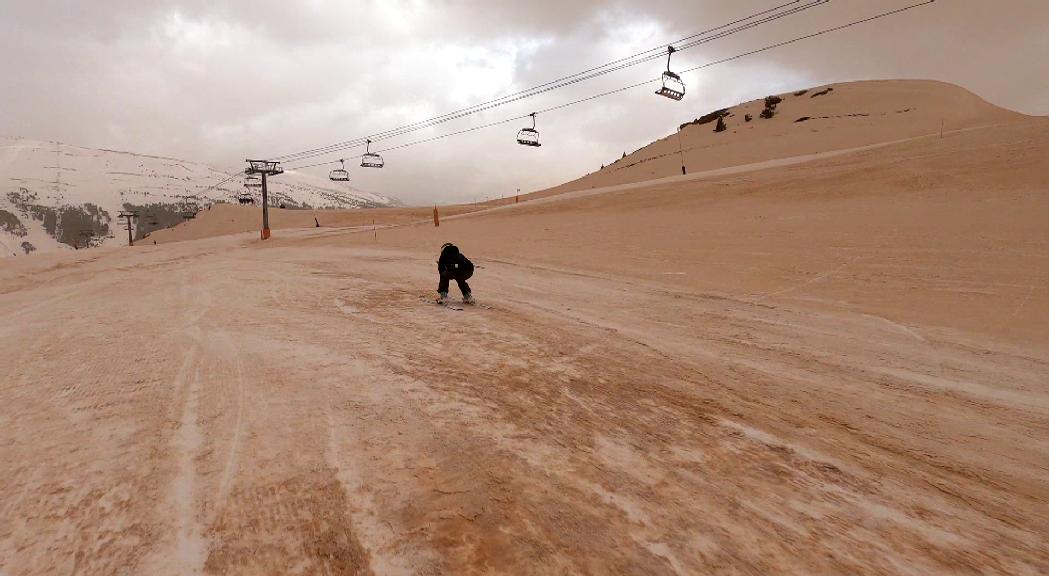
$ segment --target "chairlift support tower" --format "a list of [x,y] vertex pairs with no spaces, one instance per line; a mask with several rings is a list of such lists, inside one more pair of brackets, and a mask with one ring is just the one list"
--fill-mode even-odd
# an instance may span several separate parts
[[94,235],[94,231],[89,229],[83,229],[79,231],[79,235],[83,240],[85,248],[89,248],[91,239]]
[[249,159],[245,161],[250,165],[245,170],[245,174],[250,175],[257,175],[261,176],[262,201],[263,207],[263,225],[261,235],[262,240],[268,239],[271,235],[269,225],[267,177],[281,174],[284,172],[277,161],[259,160],[251,160]]
[[128,232],[128,245],[133,247],[133,232],[132,219],[136,219],[138,216],[138,211],[121,211],[118,217],[126,219],[126,229]]

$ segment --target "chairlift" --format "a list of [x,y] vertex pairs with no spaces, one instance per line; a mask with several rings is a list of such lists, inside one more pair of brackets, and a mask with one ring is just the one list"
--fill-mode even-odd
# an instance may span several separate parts
[[256,188],[262,186],[261,177],[255,174],[247,175],[244,182],[244,188]]
[[371,140],[366,140],[366,153],[362,156],[361,167],[372,168],[383,168],[384,164],[384,161],[380,154],[370,152],[370,146]]
[[517,142],[521,145],[537,147],[541,146],[539,139],[539,134],[535,127],[536,125],[536,113],[532,112],[529,116],[531,117],[533,124],[531,128],[522,128],[517,135]]
[[337,182],[346,182],[350,180],[349,172],[345,170],[344,160],[340,159],[340,162],[343,168],[332,170],[329,175],[329,180]]
[[685,86],[680,76],[670,70],[670,61],[672,54],[677,50],[672,46],[668,46],[668,53],[667,69],[662,75],[662,87],[654,93],[676,101],[682,100],[685,94]]

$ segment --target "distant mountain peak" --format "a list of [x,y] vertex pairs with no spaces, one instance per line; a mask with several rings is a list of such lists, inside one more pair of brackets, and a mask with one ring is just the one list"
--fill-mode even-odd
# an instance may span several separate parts
[[[246,193],[261,201],[259,189],[244,188],[244,177],[234,173],[226,173],[206,165],[167,157],[104,149],[98,149],[13,137],[0,137],[0,257],[43,251],[92,247],[125,242],[118,215],[122,210],[139,211],[135,233],[137,237],[177,224],[196,211],[218,202],[237,202],[237,197]],[[309,174],[290,171],[269,181],[270,204],[296,208],[370,208],[401,205],[398,201]]]

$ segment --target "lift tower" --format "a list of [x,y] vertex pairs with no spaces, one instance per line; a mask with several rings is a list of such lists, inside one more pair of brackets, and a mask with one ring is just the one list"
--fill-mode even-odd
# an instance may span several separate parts
[[138,211],[121,211],[118,217],[126,219],[126,229],[128,232],[128,245],[133,247],[133,232],[134,228],[132,224],[132,219],[138,219]]
[[261,236],[263,240],[270,238],[270,232],[268,212],[268,200],[267,177],[282,174],[283,170],[276,161],[260,160],[248,160],[249,167],[245,169],[245,175],[261,175],[261,181],[263,212],[263,222]]

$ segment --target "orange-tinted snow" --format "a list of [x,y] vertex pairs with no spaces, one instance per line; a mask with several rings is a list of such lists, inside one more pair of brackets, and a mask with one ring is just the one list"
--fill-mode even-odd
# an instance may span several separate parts
[[[7,573],[286,574],[290,573],[523,574],[1038,574],[1048,572],[1049,331],[1049,121],[1002,112],[955,88],[925,83],[875,83],[869,90],[898,96],[848,102],[850,84],[824,97],[834,113],[912,107],[918,112],[870,118],[794,124],[791,95],[754,143],[743,133],[695,134],[695,146],[726,137],[702,167],[756,166],[677,178],[671,161],[656,182],[631,184],[640,169],[614,170],[521,204],[449,215],[434,229],[427,209],[321,215],[327,228],[311,229],[313,214],[275,211],[274,239],[261,243],[252,228],[259,211],[219,207],[169,234],[196,240],[22,258],[0,269],[0,431],[0,571]],[[471,283],[482,306],[457,311],[428,304],[437,283],[434,259],[443,241],[455,241],[478,267]],[[941,140],[938,116],[952,110]]]

